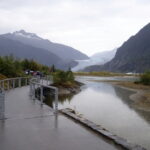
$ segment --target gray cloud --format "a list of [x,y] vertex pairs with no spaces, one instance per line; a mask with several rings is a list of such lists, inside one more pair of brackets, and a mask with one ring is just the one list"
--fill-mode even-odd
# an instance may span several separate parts
[[90,0],[0,0],[0,33],[11,32],[17,30],[24,29],[30,32],[34,32],[38,34],[55,42],[59,42],[70,45],[88,54],[92,54],[97,51],[113,49],[115,47],[117,47],[123,43],[130,36],[135,33],[142,27],[149,22],[150,18],[150,4],[149,0]]

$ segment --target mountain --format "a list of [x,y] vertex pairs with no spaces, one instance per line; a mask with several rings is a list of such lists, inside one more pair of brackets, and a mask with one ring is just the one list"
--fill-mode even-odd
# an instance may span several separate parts
[[20,58],[24,58],[33,59],[40,63],[44,64],[45,65],[50,65],[48,66],[55,64],[57,66],[59,66],[58,63],[62,64],[60,63],[62,62],[61,58],[60,58],[54,54],[44,49],[38,48],[33,47],[29,45],[26,45],[20,42],[5,38],[6,37],[0,37],[0,56],[4,56],[13,55],[15,57]]
[[32,47],[41,48],[47,50],[61,58],[63,60],[67,62],[70,61],[79,59],[78,60],[88,59],[88,56],[73,48],[62,44],[54,43],[46,39],[44,39],[40,37],[33,33],[27,33],[26,31],[22,30],[19,31],[13,32],[14,33],[9,33],[1,35],[2,36],[9,39],[13,40],[18,41],[24,44],[34,46]]
[[107,63],[103,65],[97,65],[88,67],[83,71],[104,71],[123,72],[137,72],[139,73],[144,72],[150,70],[150,23],[144,27],[135,35],[131,37],[125,42],[123,44],[117,51],[115,56],[112,60]]
[[114,58],[114,57],[116,53],[117,49],[112,49],[114,50],[100,52],[95,54],[91,56],[91,59],[95,60],[100,63],[103,64],[109,61],[113,58]]
[[113,49],[115,50],[100,52],[93,55],[88,59],[84,60],[77,60],[75,61],[79,64],[77,65],[71,69],[74,71],[78,71],[84,69],[86,67],[93,65],[100,65],[104,64],[109,61],[114,57],[117,50],[118,49]]

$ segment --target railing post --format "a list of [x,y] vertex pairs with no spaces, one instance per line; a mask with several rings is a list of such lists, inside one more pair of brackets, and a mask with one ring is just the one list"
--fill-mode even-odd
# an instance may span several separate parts
[[42,105],[43,103],[43,86],[41,86],[40,89],[40,99]]
[[30,78],[27,78],[27,85],[31,84],[30,83]]
[[48,78],[46,76],[46,80],[48,86]]
[[58,111],[58,88],[51,86],[44,85],[40,82],[41,83],[37,83],[36,77],[35,79],[33,78],[34,79],[30,79],[30,95],[32,99],[35,99],[35,93],[36,95],[35,91],[36,87],[35,88],[36,85],[40,87],[40,97],[39,98],[41,102],[42,105],[43,103],[43,87],[47,87],[47,88],[55,90],[54,91],[54,97],[55,101],[53,102],[55,103],[54,108],[56,115]]
[[9,80],[7,80],[7,90],[9,90]]
[[32,95],[34,101],[35,99],[35,84],[32,84]]
[[4,92],[0,89],[0,120],[6,119],[5,118],[5,96]]
[[13,90],[15,87],[15,79],[11,80],[13,81]]
[[9,87],[13,89],[13,79],[11,79],[10,84],[11,82],[11,87]]
[[3,90],[5,90],[5,81],[3,81]]
[[58,88],[55,88],[55,113],[59,112],[58,111]]
[[32,96],[32,84],[30,80],[30,96]]
[[27,87],[27,78],[25,78],[25,84]]
[[41,81],[40,76],[38,76],[37,79],[38,81],[36,82],[40,83]]
[[19,78],[19,87],[21,87],[21,78]]

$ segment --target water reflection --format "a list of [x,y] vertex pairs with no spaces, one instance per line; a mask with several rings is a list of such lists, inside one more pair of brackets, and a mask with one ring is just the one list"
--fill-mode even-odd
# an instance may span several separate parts
[[[91,82],[92,78],[93,80],[97,79],[101,80],[101,78],[94,77],[94,78],[90,77],[90,82],[88,77],[81,77],[83,78],[78,78],[78,80],[84,82],[85,84],[82,88],[81,92],[75,95],[65,95],[61,97],[59,97],[59,108],[65,108],[69,107],[74,109],[75,107],[78,112],[79,112],[92,121],[103,126],[112,132],[120,136],[125,138],[134,143],[140,144],[149,149],[150,149],[150,141],[149,143],[150,135],[150,113],[145,111],[136,109],[133,105],[133,101],[129,100],[129,96],[134,93],[130,91],[116,86],[114,86],[108,83],[100,82]],[[45,101],[49,106],[53,107],[53,98],[49,98]]]
[[[66,94],[59,96],[58,101],[59,99],[59,104],[63,105],[66,101],[67,102],[70,103],[73,98],[73,96],[76,94]],[[50,95],[47,95],[47,96],[44,101],[47,105],[53,108],[54,108],[54,100],[55,102],[54,96]]]
[[121,100],[126,104],[127,104],[128,107],[132,109],[139,115],[141,116],[139,117],[141,117],[150,124],[150,112],[148,111],[141,110],[135,107],[134,104],[134,103],[129,97],[131,94],[136,93],[129,90],[125,90],[122,88],[115,86],[114,87],[116,94],[120,99]]
[[125,89],[121,88],[117,86],[113,86],[115,92],[117,96],[118,97],[119,97],[121,101],[125,104],[127,104],[128,107],[134,109],[132,105],[133,103],[133,101],[128,97],[131,95],[135,93],[135,92]]

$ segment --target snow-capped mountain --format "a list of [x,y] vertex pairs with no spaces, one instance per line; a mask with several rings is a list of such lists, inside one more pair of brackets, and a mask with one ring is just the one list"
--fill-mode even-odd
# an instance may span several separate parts
[[78,61],[78,65],[71,69],[74,71],[78,71],[84,69],[86,67],[94,65],[100,65],[104,64],[114,58],[114,57],[116,53],[117,49],[112,49],[114,50],[101,52],[95,54],[90,57],[90,59],[84,60],[76,60],[77,63]]
[[21,42],[21,43],[32,46],[37,48],[41,48],[47,50],[61,58],[62,60],[66,62],[74,60],[79,60],[88,59],[88,56],[81,52],[73,48],[72,47],[57,43],[54,43],[46,39],[44,39],[40,37],[33,33],[29,33],[23,30],[19,30],[21,31],[12,32],[14,33],[9,33],[1,35],[2,36],[9,39]]
[[64,45],[62,44],[54,43],[46,39],[44,39],[33,33],[29,33],[23,30],[19,30],[21,31],[16,31],[12,33],[9,33],[0,35],[0,55],[3,56],[11,55],[11,54],[15,57],[20,58],[24,58],[33,59],[39,62],[40,63],[50,66],[54,64],[57,68],[61,69],[66,70],[70,67],[74,67],[78,63],[73,61],[77,59],[79,60],[84,59],[88,59],[88,56],[81,52],[69,46]]
[[22,37],[26,38],[30,38],[40,40],[41,40],[43,39],[37,36],[37,35],[33,33],[28,33],[24,31],[26,30],[19,30],[21,31],[16,31],[11,34],[14,36]]

